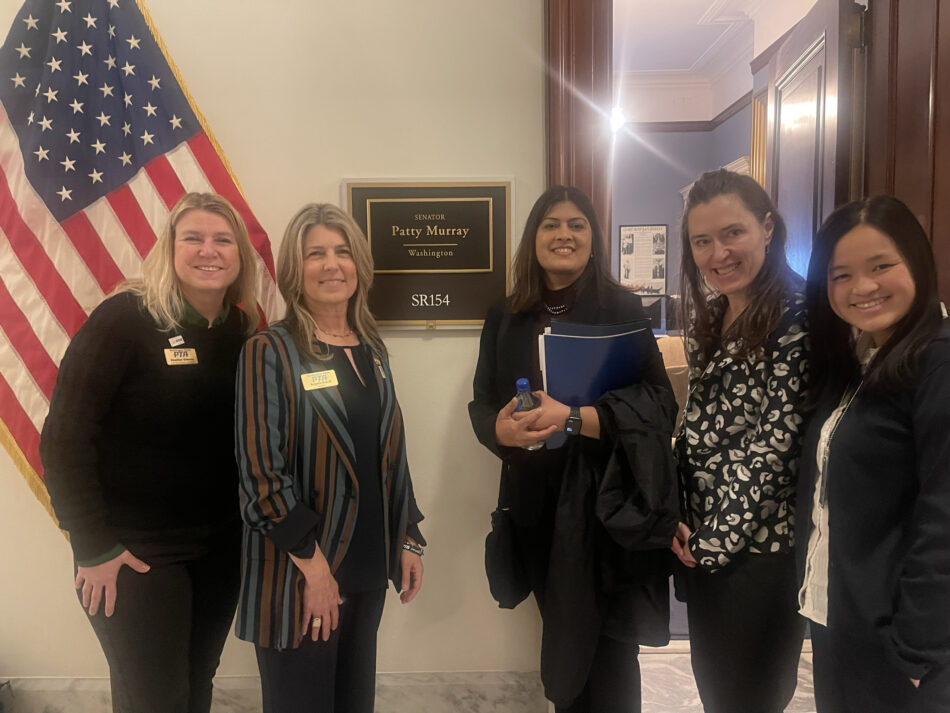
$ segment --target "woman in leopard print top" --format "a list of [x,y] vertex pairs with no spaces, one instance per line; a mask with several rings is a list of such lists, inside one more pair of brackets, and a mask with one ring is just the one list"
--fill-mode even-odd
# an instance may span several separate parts
[[768,195],[752,178],[723,170],[704,174],[691,188],[683,221],[683,288],[690,389],[676,445],[685,514],[672,546],[684,566],[681,581],[686,593],[694,675],[706,713],[779,713],[793,696],[804,627],[797,614],[794,557],[794,501],[807,372],[806,330],[802,279],[789,268],[785,256],[786,228]]

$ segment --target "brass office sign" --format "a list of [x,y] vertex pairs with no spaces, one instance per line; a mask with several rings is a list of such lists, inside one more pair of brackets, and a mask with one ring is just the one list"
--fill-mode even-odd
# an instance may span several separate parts
[[374,260],[374,285],[370,295],[370,307],[380,324],[434,326],[441,324],[480,324],[492,303],[503,298],[507,290],[510,211],[510,182],[435,182],[401,183],[352,181],[346,183],[348,209],[366,234]]
[[492,244],[492,217],[493,197],[415,199],[411,198],[388,198],[366,199],[366,233],[374,259],[377,274],[479,272],[491,272],[493,255]]

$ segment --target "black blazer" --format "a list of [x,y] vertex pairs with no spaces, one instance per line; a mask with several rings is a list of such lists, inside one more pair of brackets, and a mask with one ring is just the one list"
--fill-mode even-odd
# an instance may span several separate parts
[[[547,697],[561,707],[570,704],[584,686],[600,633],[625,641],[658,646],[668,642],[670,545],[679,514],[675,469],[669,445],[677,408],[656,341],[650,340],[642,383],[604,395],[595,403],[601,423],[601,439],[571,438],[563,460],[566,476],[561,479],[550,559],[543,600],[542,679]],[[534,332],[535,314],[511,314],[502,302],[491,308],[485,321],[469,410],[473,427],[480,442],[502,459],[502,482],[513,519],[522,527],[532,527],[542,506],[547,483],[537,464],[552,462],[543,455],[497,444],[494,430],[497,413],[513,397],[515,380],[530,373],[532,349],[537,349]],[[640,298],[619,287],[611,287],[599,298],[591,288],[578,294],[569,320],[594,324],[627,321],[644,317]]]
[[[535,315],[531,312],[514,314],[507,310],[505,300],[492,306],[487,314],[482,331],[479,354],[473,385],[474,398],[469,404],[470,417],[477,439],[487,448],[503,460],[502,473],[504,479],[510,469],[530,468],[530,460],[521,448],[499,445],[495,438],[495,423],[498,412],[515,394],[515,380],[530,375],[532,367],[532,350],[537,350],[534,332]],[[569,317],[569,321],[590,324],[605,324],[635,320],[645,317],[640,297],[618,286],[608,288],[599,298],[589,286],[578,293]],[[506,478],[508,501],[512,515],[519,524],[531,525],[538,510],[538,491],[532,485],[537,479],[529,475],[523,478]],[[656,385],[673,392],[656,341],[649,341],[651,350],[645,360],[643,383]],[[523,484],[531,486],[527,491]]]
[[[507,299],[491,306],[484,323],[474,383],[475,398],[470,405],[474,429],[481,443],[494,452],[499,453],[494,439],[494,423],[498,410],[515,395],[515,379],[529,375],[531,368],[531,349],[537,349],[537,344],[532,344],[534,317],[533,313],[512,313],[507,310]],[[618,286],[610,286],[598,297],[592,287],[579,291],[569,316],[569,321],[590,324],[606,324],[646,318],[640,297]],[[645,363],[643,382],[671,388],[659,350],[654,343]]]
[[[922,354],[913,386],[886,394],[860,390],[836,428],[830,446],[826,477],[829,518],[829,556],[828,629],[882,647],[889,661],[908,677],[921,679],[932,669],[950,666],[950,414],[950,322],[946,322]],[[837,399],[819,409],[811,421],[804,445],[799,490],[797,548],[801,583],[811,528],[811,515],[816,475],[816,449],[822,425],[837,403]]]

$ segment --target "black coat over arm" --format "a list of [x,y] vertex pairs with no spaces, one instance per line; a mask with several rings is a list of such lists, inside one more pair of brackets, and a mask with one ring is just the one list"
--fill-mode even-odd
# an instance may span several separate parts
[[[659,350],[651,338],[640,383],[605,394],[595,402],[601,426],[600,439],[578,437],[569,440],[563,462],[543,598],[539,596],[543,625],[541,672],[547,697],[559,706],[569,705],[584,687],[600,634],[632,643],[663,646],[669,639],[668,578],[672,556],[669,547],[680,516],[675,471],[670,444],[677,408]],[[522,527],[534,527],[544,506],[549,474],[540,471],[536,464],[553,462],[542,454],[499,445],[494,437],[497,412],[513,397],[515,380],[530,373],[536,315],[511,313],[501,304],[492,307],[485,321],[474,383],[474,400],[468,404],[473,427],[481,443],[502,459],[501,475],[512,519]],[[640,298],[618,287],[598,296],[591,290],[579,292],[569,321],[597,324],[628,321],[644,317]]]

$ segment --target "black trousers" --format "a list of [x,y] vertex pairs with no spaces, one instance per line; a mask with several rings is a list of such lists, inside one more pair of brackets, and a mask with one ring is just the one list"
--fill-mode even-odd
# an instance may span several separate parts
[[308,634],[297,649],[277,650],[257,646],[256,651],[262,686],[263,713],[374,713],[377,633],[385,601],[386,588],[348,595],[340,608],[339,625],[327,641],[312,641]]
[[125,566],[118,574],[115,611],[112,617],[106,617],[102,609],[89,619],[109,664],[113,713],[208,713],[211,705],[213,678],[234,617],[240,582],[240,530],[236,527],[227,534],[197,541],[172,536],[166,541],[126,543],[131,552],[151,566],[150,572],[140,574]]
[[555,707],[556,713],[641,713],[641,679],[638,658],[639,646],[619,641],[601,635],[590,671],[584,690],[569,707]]
[[[625,642],[600,635],[588,678],[582,691],[569,707],[556,707],[556,713],[641,713],[641,679],[638,658],[639,648],[638,644]],[[553,488],[549,488],[537,523],[527,527],[516,524],[517,542],[521,559],[525,566],[534,596],[543,615],[557,495]]]
[[695,568],[682,571],[686,592],[692,668],[705,713],[781,713],[794,695],[797,682],[797,672],[806,621],[797,613],[795,561],[792,555],[743,555],[723,569],[711,574]]
[[907,676],[890,664],[880,643],[837,634],[822,626],[812,624],[812,638],[815,698],[818,713],[947,713],[950,709],[950,665],[930,671],[922,680],[919,688],[914,687]]

